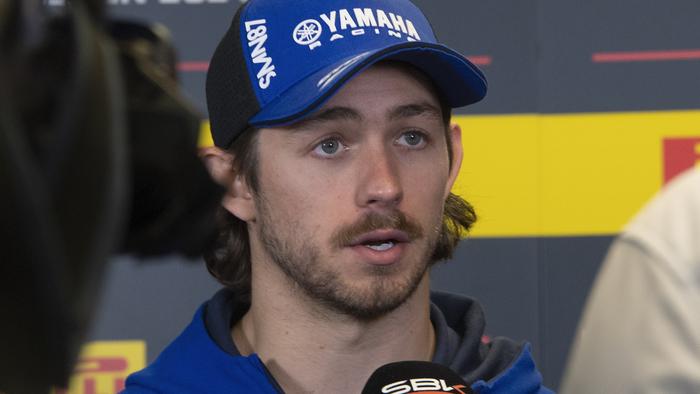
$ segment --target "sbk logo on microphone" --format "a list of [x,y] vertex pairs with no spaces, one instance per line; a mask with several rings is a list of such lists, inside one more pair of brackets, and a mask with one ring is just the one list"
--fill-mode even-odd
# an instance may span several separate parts
[[463,394],[471,393],[467,386],[460,384],[448,386],[444,379],[424,378],[417,378],[413,379],[397,381],[382,387],[381,393],[386,394],[409,394],[413,393],[428,394],[450,393]]

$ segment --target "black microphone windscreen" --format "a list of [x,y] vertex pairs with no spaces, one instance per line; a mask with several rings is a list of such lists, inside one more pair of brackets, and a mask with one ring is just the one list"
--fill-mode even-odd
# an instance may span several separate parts
[[361,394],[436,394],[441,393],[462,394],[473,393],[468,384],[456,373],[445,366],[434,363],[422,361],[403,361],[384,365],[376,370],[369,378]]

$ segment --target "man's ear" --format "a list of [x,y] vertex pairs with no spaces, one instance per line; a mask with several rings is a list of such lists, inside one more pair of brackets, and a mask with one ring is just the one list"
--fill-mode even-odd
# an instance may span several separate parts
[[217,147],[207,147],[200,149],[199,153],[207,168],[213,180],[224,187],[227,191],[222,200],[222,206],[233,215],[246,222],[255,220],[255,203],[252,192],[243,175],[235,172],[233,168],[233,156],[229,153]]
[[452,157],[449,175],[445,193],[445,199],[449,195],[460,171],[463,157],[462,136],[461,128],[458,124],[454,123],[450,125],[448,136],[451,139]]

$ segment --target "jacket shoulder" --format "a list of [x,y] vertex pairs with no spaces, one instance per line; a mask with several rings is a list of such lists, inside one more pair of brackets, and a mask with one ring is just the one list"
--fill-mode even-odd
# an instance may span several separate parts
[[207,332],[204,322],[204,314],[205,304],[198,309],[192,321],[187,327],[158,357],[154,362],[144,369],[127,377],[124,393],[131,394],[141,394],[164,393],[172,394],[207,393],[212,394],[238,392],[269,394],[276,393],[267,376],[264,365],[257,355],[245,356],[236,356],[226,353],[216,345]]
[[519,355],[510,366],[494,378],[488,381],[479,380],[472,385],[472,389],[480,394],[503,394],[522,393],[545,394],[555,393],[542,385],[542,376],[537,369],[530,349],[530,345],[526,344]]

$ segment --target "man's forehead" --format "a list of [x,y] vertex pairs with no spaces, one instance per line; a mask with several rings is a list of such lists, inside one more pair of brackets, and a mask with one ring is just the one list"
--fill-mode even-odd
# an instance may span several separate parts
[[[286,127],[292,131],[297,130],[301,131],[311,129],[328,124],[342,122],[352,122],[359,123],[371,120],[361,110],[351,107],[337,106],[322,107],[320,110],[308,117],[300,121]],[[435,104],[427,101],[407,101],[407,103],[398,105],[388,108],[384,112],[381,120],[389,122],[401,122],[399,121],[415,118],[424,118],[438,122],[442,122],[442,112]]]

